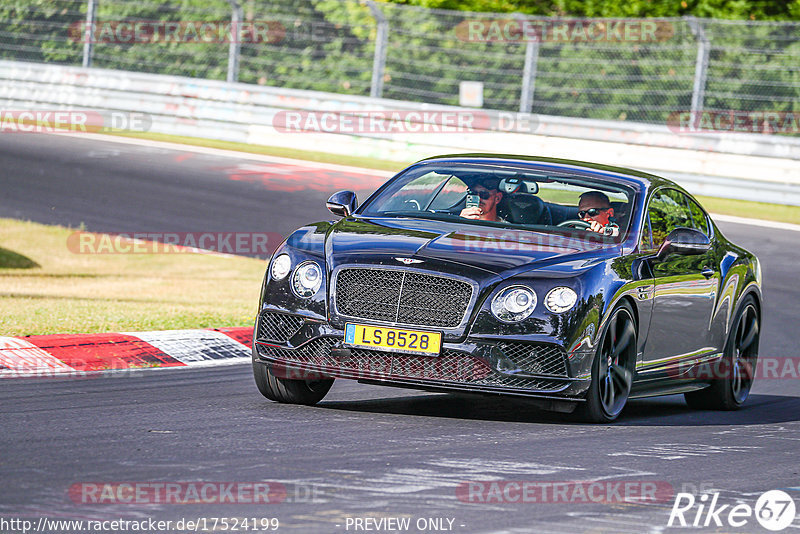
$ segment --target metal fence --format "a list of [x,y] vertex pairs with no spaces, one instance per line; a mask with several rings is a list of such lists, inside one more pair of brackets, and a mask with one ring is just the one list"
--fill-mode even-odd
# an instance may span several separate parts
[[[800,23],[707,20],[703,19],[557,19],[425,9],[396,4],[331,0],[283,0],[268,3],[254,0],[191,0],[155,2],[144,0],[29,0],[24,3],[0,0],[0,58],[167,74],[458,106],[461,82],[482,82],[483,108],[565,116],[664,124],[675,111],[722,110],[800,112]],[[224,38],[230,27],[237,28],[234,39]]]

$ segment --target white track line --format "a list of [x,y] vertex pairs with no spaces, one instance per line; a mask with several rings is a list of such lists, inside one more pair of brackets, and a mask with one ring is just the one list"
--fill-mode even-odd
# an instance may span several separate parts
[[711,213],[711,217],[716,221],[747,225],[763,227],[775,229],[794,231],[800,231],[800,225],[788,223],[740,217],[727,215],[715,214]]

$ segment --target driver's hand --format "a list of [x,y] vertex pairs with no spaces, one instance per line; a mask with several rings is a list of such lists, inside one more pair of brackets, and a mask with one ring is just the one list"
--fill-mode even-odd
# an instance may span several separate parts
[[604,228],[606,227],[597,221],[589,221],[590,223],[590,230],[599,233],[604,233]]
[[473,219],[479,219],[482,214],[482,210],[478,206],[463,209],[460,213],[461,217]]

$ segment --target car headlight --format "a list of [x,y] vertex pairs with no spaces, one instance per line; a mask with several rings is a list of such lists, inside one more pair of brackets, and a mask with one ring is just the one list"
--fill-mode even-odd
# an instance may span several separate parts
[[322,273],[321,269],[317,263],[312,261],[307,261],[299,265],[295,270],[292,280],[292,289],[297,296],[303,298],[308,298],[314,295],[320,289],[322,281]]
[[533,311],[537,302],[537,298],[535,292],[529,288],[524,286],[511,286],[498,293],[491,302],[491,310],[494,316],[501,321],[509,323],[519,322],[527,318]]
[[554,313],[562,313],[572,308],[577,301],[577,295],[575,291],[568,287],[556,287],[549,291],[545,299],[545,305],[547,309]]
[[291,260],[288,254],[281,254],[273,260],[271,270],[271,275],[274,280],[281,280],[287,276],[291,269]]

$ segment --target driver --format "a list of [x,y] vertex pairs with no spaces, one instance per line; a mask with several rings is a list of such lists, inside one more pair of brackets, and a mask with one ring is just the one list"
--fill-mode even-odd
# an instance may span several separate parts
[[475,207],[464,208],[460,213],[461,217],[480,220],[491,221],[504,221],[497,215],[497,207],[503,196],[502,192],[498,190],[499,186],[499,179],[488,178],[478,182],[471,187],[470,191],[480,197],[479,206]]
[[606,235],[613,236],[619,235],[619,226],[613,221],[614,213],[614,208],[611,206],[609,198],[605,193],[598,191],[589,191],[582,194],[579,199],[578,216],[581,220],[590,224],[590,230]]

